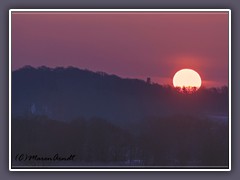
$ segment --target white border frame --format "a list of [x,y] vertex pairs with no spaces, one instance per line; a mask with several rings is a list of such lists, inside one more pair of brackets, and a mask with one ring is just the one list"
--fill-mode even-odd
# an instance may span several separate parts
[[[229,9],[10,9],[9,12],[9,171],[231,171],[231,10]],[[11,65],[11,18],[12,12],[23,12],[21,11],[28,12],[33,12],[37,11],[38,12],[71,12],[69,11],[76,12],[104,12],[102,11],[109,12],[147,12],[145,11],[152,12],[170,12],[168,11],[175,12],[196,12],[194,11],[203,12],[228,12],[229,18],[229,73],[228,71],[229,77],[229,132],[229,168],[227,169],[140,169],[142,168],[136,169],[138,168],[130,169],[106,169],[69,169],[41,169],[37,167],[35,168],[37,169],[16,169],[12,168],[11,159],[11,94],[12,96],[11,89],[11,82],[12,84],[11,77],[12,72]]]

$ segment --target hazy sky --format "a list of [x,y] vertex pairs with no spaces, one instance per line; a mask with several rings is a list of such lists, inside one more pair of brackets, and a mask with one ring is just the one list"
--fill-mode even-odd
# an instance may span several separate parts
[[94,71],[102,71],[124,77],[145,79],[149,76],[155,82],[162,84],[168,84],[172,85],[172,78],[175,72],[183,68],[191,68],[199,73],[206,87],[228,85],[228,12],[204,13],[191,12],[167,13],[140,13],[114,12],[82,13],[71,12],[67,13],[35,12],[12,12],[12,66],[13,70],[17,69],[26,65],[30,65],[36,67],[44,65],[49,67],[64,66],[73,66]]

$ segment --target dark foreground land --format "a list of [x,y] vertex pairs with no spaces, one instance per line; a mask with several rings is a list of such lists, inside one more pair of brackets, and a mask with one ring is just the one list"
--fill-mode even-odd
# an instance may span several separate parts
[[[31,117],[15,119],[12,122],[12,153],[13,165],[48,166],[56,165],[87,166],[228,166],[228,122],[224,120],[216,120],[206,119],[184,116],[179,116],[168,118],[145,119],[135,126],[129,127],[128,130],[118,127],[105,120],[96,118],[87,120],[81,119],[77,119],[68,123],[49,119],[43,116],[33,116]],[[20,161],[15,157],[20,154],[26,156],[37,155],[37,157]],[[59,157],[67,158],[71,155],[76,156],[68,160],[62,160],[55,157],[55,160],[45,158],[53,158],[57,153]]]

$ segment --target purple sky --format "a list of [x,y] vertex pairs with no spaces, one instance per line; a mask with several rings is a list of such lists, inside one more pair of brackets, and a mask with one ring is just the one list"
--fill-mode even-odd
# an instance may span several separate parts
[[228,85],[228,12],[204,13],[191,12],[187,13],[182,12],[176,13],[129,13],[125,12],[115,13],[111,12],[85,13],[69,12],[71,13],[29,12],[12,12],[12,64],[13,70],[17,69],[26,65],[30,65],[36,67],[44,65],[49,67],[64,66],[73,66],[94,71],[102,71],[124,77],[145,79],[150,76],[152,81],[162,84],[168,84],[172,85],[172,78],[175,72],[183,68],[192,68],[200,74],[204,87]]

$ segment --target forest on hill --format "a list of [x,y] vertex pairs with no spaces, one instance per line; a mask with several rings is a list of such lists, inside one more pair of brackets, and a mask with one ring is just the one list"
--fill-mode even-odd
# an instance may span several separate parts
[[[149,166],[170,166],[174,167],[183,166],[228,166],[229,131],[228,114],[229,101],[228,96],[228,87],[201,88],[193,94],[179,93],[175,88],[147,82],[137,79],[125,79],[102,72],[93,72],[72,67],[64,68],[60,67],[54,68],[43,67],[35,68],[28,66],[12,72],[12,153],[13,165],[22,165],[45,166],[57,165],[92,166]],[[18,161],[19,154],[36,155],[40,157],[47,157],[57,154],[65,157],[71,154],[75,155],[75,160],[70,162],[62,161]]]

